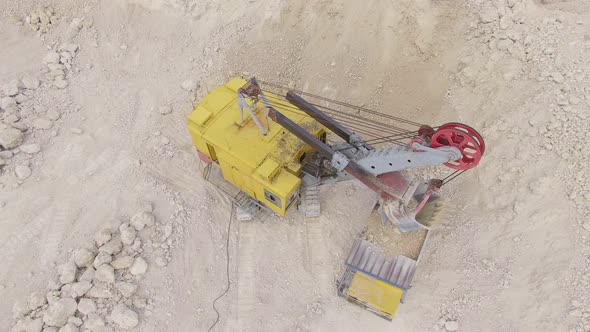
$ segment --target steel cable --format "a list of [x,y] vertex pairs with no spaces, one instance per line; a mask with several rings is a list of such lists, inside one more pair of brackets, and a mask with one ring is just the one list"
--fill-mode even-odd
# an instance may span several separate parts
[[391,115],[383,113],[359,106],[347,103],[334,100],[321,96],[306,92],[296,89],[289,88],[275,83],[258,80],[260,83],[280,89],[289,90],[295,92],[299,94],[309,96],[321,100],[361,111],[371,114],[380,116],[415,126],[421,126],[421,124],[416,122],[398,117]]
[[216,307],[216,302],[221,298],[227,294],[230,288],[230,256],[229,249],[231,230],[231,226],[233,218],[235,207],[233,201],[229,219],[227,232],[226,245],[226,287],[223,293],[218,296],[212,303],[212,307],[216,313],[216,319],[214,323],[209,327],[208,332],[212,330],[220,320],[220,314]]

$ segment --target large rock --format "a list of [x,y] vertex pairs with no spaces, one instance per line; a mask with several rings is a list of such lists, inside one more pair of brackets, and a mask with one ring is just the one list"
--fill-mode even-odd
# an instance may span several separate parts
[[75,300],[71,298],[62,298],[50,304],[46,312],[42,318],[46,325],[59,327],[64,326],[67,322],[69,317],[75,314],[77,308],[77,304]]
[[28,306],[30,310],[34,310],[42,306],[47,303],[46,295],[40,292],[34,292],[30,294],[28,302]]
[[100,266],[96,269],[95,276],[94,276],[96,280],[108,283],[113,283],[115,280],[115,276],[113,267],[108,264],[104,264]]
[[39,79],[33,76],[25,76],[22,80],[22,82],[25,88],[30,90],[34,90],[38,88],[40,84],[40,83]]
[[62,293],[66,293],[70,291],[66,289],[69,285],[69,284],[62,287],[61,287],[63,291],[48,291],[46,294],[46,298],[48,303],[51,304],[59,300]]
[[43,329],[43,320],[42,318],[38,318],[29,322],[26,327],[26,332],[41,332]]
[[4,98],[0,98],[0,108],[6,111],[11,110],[9,109],[14,109],[17,105],[16,99],[11,97],[2,97]]
[[53,51],[49,51],[45,56],[42,61],[46,64],[58,64],[60,59],[60,55],[57,52]]
[[135,327],[139,322],[138,316],[136,312],[130,309],[123,304],[118,304],[112,311],[110,316],[110,320],[114,322],[117,326],[123,329],[129,329]]
[[59,332],[79,332],[79,328],[72,323],[67,323],[67,324],[59,329]]
[[52,123],[49,119],[43,118],[38,118],[34,120],[32,124],[35,129],[44,130],[50,129],[52,127]]
[[132,265],[129,270],[131,274],[136,275],[140,275],[144,274],[147,270],[147,264],[145,260],[141,257],[137,257]]
[[81,297],[87,293],[92,287],[92,283],[89,281],[82,281],[74,283],[71,284],[70,293],[71,297],[75,297],[76,298]]
[[111,266],[115,269],[123,269],[128,268],[132,266],[134,262],[134,258],[131,256],[123,256],[114,260],[111,264]]
[[99,316],[95,313],[91,313],[85,321],[83,327],[91,331],[100,331],[105,325],[104,320]]
[[72,262],[68,262],[61,265],[60,265],[58,269],[59,279],[62,284],[68,284],[74,282],[75,280],[77,269],[76,264]]
[[114,295],[111,291],[105,284],[101,283],[96,283],[85,295],[85,296],[93,298],[110,298]]
[[102,229],[95,233],[95,234],[94,238],[96,243],[99,247],[111,240],[111,231],[108,229]]
[[4,85],[3,89],[5,94],[9,96],[14,96],[18,94],[19,90],[19,82],[18,80],[14,80]]
[[91,266],[89,266],[80,276],[78,279],[80,281],[92,281],[94,278],[95,273],[95,269]]
[[29,308],[28,303],[22,301],[18,301],[13,303],[12,310],[13,314],[13,318],[18,319],[16,318],[21,318],[29,314],[31,311]]
[[60,89],[63,89],[67,87],[68,86],[68,82],[62,78],[58,78],[60,79],[56,79],[53,84],[54,84],[54,86]]
[[148,212],[140,212],[131,217],[131,221],[130,221],[134,228],[139,231],[143,229],[145,227],[149,227],[154,225],[155,223],[155,217],[152,213]]
[[117,282],[116,284],[115,282],[115,287],[121,294],[122,295],[127,298],[131,297],[136,291],[137,289],[137,285],[133,283],[125,282]]
[[130,226],[130,224],[128,223],[122,223],[124,224],[120,225],[119,229],[121,236],[121,242],[125,245],[131,245],[134,241],[136,237],[136,231],[134,227]]
[[20,320],[14,325],[10,331],[13,332],[41,332],[43,329],[43,322],[42,318],[39,318],[32,320],[28,317],[27,316],[24,320]]
[[75,251],[74,250],[73,259],[75,264],[79,267],[84,267],[90,265],[93,261],[95,257],[94,253],[93,253],[89,250],[85,248],[80,248]]
[[81,298],[78,304],[78,311],[84,315],[88,315],[96,311],[97,307],[95,303],[92,299],[86,298]]
[[0,145],[5,149],[13,149],[17,147],[23,143],[24,138],[24,134],[19,130],[11,126],[7,125],[0,124]]
[[32,144],[28,144],[20,146],[20,150],[25,153],[30,154],[34,154],[40,152],[41,149],[39,145],[34,143]]
[[106,254],[114,255],[120,252],[122,248],[122,243],[120,239],[116,238],[112,239],[108,242],[100,247],[99,250],[101,252],[108,253]]
[[103,252],[99,252],[95,259],[94,260],[93,264],[94,268],[98,268],[100,266],[104,264],[110,263],[112,261],[112,257],[110,254]]
[[68,323],[73,324],[78,327],[79,326],[81,326],[83,322],[81,319],[75,316],[72,316],[68,318]]

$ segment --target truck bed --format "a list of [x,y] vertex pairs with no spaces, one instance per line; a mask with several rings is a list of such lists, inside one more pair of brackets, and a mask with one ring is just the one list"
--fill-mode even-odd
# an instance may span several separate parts
[[410,232],[403,233],[398,230],[398,228],[390,224],[383,224],[379,213],[375,208],[369,217],[368,222],[360,236],[364,240],[376,245],[382,250],[384,255],[389,257],[402,255],[417,261],[426,240],[428,232],[426,229]]

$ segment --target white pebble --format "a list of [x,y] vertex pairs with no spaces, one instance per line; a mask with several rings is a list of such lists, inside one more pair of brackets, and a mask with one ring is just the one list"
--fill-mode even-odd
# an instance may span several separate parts
[[79,128],[70,128],[70,133],[71,131],[74,135],[75,134],[79,135],[83,133],[83,130]]
[[60,59],[60,55],[56,52],[55,51],[51,51],[46,54],[47,55],[43,58],[43,62],[46,64],[58,64]]
[[172,112],[172,108],[169,106],[160,106],[158,110],[159,110],[159,113],[164,115],[167,114],[171,113]]
[[15,167],[15,173],[18,178],[22,180],[23,180],[29,177],[32,173],[31,169],[27,166],[23,165],[19,165]]
[[554,82],[559,83],[563,83],[565,79],[564,78],[562,74],[558,72],[554,72],[550,74],[552,75],[551,76],[554,81]]
[[26,145],[22,145],[19,149],[24,152],[28,154],[35,154],[39,152],[40,152],[41,149],[39,145],[37,144],[27,144]]
[[33,127],[37,129],[43,130],[50,129],[52,126],[52,122],[48,119],[42,118],[38,118],[33,121]]
[[188,91],[192,91],[195,89],[196,83],[192,80],[188,79],[184,81],[181,86],[184,90]]
[[454,321],[448,321],[446,322],[445,323],[445,329],[448,331],[457,331],[459,329],[459,325],[458,322]]
[[59,119],[60,115],[61,114],[57,111],[53,110],[48,110],[46,114],[49,119],[53,121],[55,121]]
[[53,84],[54,84],[54,86],[60,89],[63,89],[67,87],[68,85],[67,81],[66,81],[62,79],[56,79]]

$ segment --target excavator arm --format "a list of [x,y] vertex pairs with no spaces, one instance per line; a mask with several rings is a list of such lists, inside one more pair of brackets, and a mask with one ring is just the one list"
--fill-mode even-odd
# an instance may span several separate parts
[[286,99],[345,141],[343,152],[339,151],[332,146],[321,141],[312,135],[271,106],[269,110],[269,117],[310,146],[323,157],[330,160],[330,164],[337,172],[337,176],[341,178],[348,178],[352,177],[357,179],[379,195],[384,221],[389,220],[395,224],[403,231],[411,231],[423,228],[427,228],[428,222],[417,222],[416,215],[430,202],[436,200],[434,195],[442,184],[442,180],[432,179],[423,183],[403,174],[399,171],[406,169],[444,164],[453,165],[461,161],[466,157],[460,147],[455,144],[426,145],[426,140],[417,138],[411,141],[410,145],[381,148],[375,148],[371,146],[352,131],[342,125],[294,92],[290,91],[286,94]]

